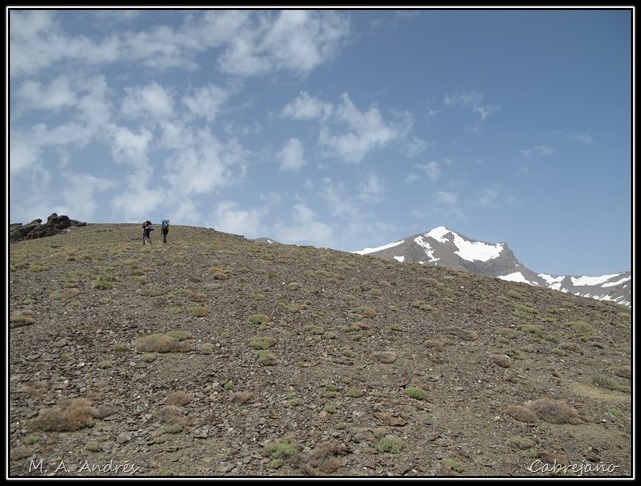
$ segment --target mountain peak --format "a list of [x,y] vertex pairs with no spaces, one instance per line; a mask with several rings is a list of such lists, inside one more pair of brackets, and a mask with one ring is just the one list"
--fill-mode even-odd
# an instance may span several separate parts
[[426,233],[425,234],[425,235],[433,238],[439,241],[441,241],[447,233],[450,233],[457,234],[444,226],[439,226]]
[[488,243],[472,239],[442,226],[438,226],[427,232],[375,248],[368,248],[353,253],[394,259],[400,262],[437,266],[480,274],[508,281],[515,281],[541,287],[545,287],[601,300],[611,300],[630,307],[631,299],[630,272],[594,277],[586,277],[550,276],[536,273],[522,265],[517,259],[506,243]]

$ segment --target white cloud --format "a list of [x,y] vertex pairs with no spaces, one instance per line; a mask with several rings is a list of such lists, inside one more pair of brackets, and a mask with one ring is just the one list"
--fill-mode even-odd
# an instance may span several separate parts
[[560,137],[569,140],[578,141],[587,144],[591,144],[595,143],[592,135],[586,133],[580,132],[567,132],[559,130],[554,130],[542,136],[549,137]]
[[209,193],[215,189],[236,183],[245,173],[245,163],[246,151],[234,140],[223,143],[211,134],[207,127],[192,134],[194,143],[178,149],[167,159],[165,178],[175,193],[188,197],[194,194]]
[[482,105],[481,103],[484,97],[482,94],[475,90],[470,91],[456,95],[446,95],[444,99],[444,105],[457,105],[469,107],[480,116],[480,120],[472,126],[471,131],[477,133],[480,131],[481,125],[489,115],[496,111],[500,110],[500,106],[496,105]]
[[228,233],[241,235],[252,238],[263,236],[263,229],[261,222],[267,213],[266,208],[256,209],[257,208],[250,209],[242,208],[236,201],[224,200],[217,204],[215,210],[215,219],[213,225],[215,229]]
[[146,119],[150,116],[157,120],[170,118],[173,114],[173,101],[171,96],[166,89],[155,82],[153,82],[148,85],[143,87],[137,87],[125,88],[126,94],[122,102],[121,111],[124,115],[129,117]]
[[30,75],[54,65],[67,61],[79,61],[87,65],[96,65],[117,60],[120,54],[120,41],[113,36],[102,41],[93,42],[83,35],[72,37],[65,36],[57,19],[65,15],[64,11],[52,10],[18,10],[14,9],[9,11],[10,41],[10,76]]
[[285,106],[281,113],[285,117],[297,120],[303,120],[324,119],[331,115],[333,111],[333,107],[331,103],[325,102],[311,96],[306,92],[301,92],[299,96]]
[[16,174],[37,164],[40,156],[41,150],[38,144],[33,143],[34,137],[27,131],[11,130],[9,136],[9,170],[11,175]]
[[21,110],[28,109],[56,110],[74,105],[76,101],[74,93],[67,78],[63,77],[57,77],[47,86],[43,86],[40,82],[29,80],[23,82],[17,90],[16,93],[19,98]]
[[425,164],[418,164],[414,166],[424,172],[433,181],[437,181],[441,174],[441,169],[439,163],[436,161],[432,161]]
[[80,97],[77,107],[79,111],[77,118],[79,123],[86,125],[86,130],[87,136],[92,135],[102,136],[102,128],[111,122],[113,109],[108,98],[108,86],[104,76],[91,76],[76,82],[77,90],[86,94]]
[[291,217],[293,222],[289,224],[280,222],[272,228],[276,235],[275,239],[283,243],[294,244],[312,244],[318,247],[331,247],[334,241],[334,229],[330,225],[316,220],[316,216],[313,210],[303,203],[296,203],[293,208]]
[[497,186],[488,188],[484,188],[476,192],[479,194],[478,201],[478,205],[482,207],[486,207],[491,206],[494,204],[498,197],[501,189]]
[[361,162],[371,150],[383,147],[394,141],[403,140],[408,134],[413,123],[410,113],[402,113],[397,115],[395,120],[389,122],[384,120],[378,108],[374,105],[364,112],[360,111],[353,103],[346,92],[341,97],[341,102],[335,106],[312,97],[303,91],[293,102],[288,103],[282,111],[283,116],[294,119],[315,120],[319,121],[319,131],[318,142],[324,151],[324,157],[338,157],[348,162],[355,163]]
[[455,193],[444,191],[437,191],[434,195],[434,199],[437,204],[450,208],[455,207],[457,203],[458,195]]
[[555,153],[556,149],[552,147],[544,145],[538,145],[533,148],[529,149],[520,149],[519,151],[526,159],[531,157],[532,155],[536,155],[549,156]]
[[579,132],[575,132],[570,135],[572,139],[588,144],[593,144],[594,142],[593,137],[589,134]]
[[419,155],[424,152],[431,143],[421,139],[415,136],[410,136],[406,146],[406,153],[409,158],[413,158]]
[[65,173],[63,176],[65,184],[62,194],[66,206],[60,210],[60,214],[72,214],[75,219],[83,221],[91,220],[98,204],[94,195],[96,191],[100,191],[116,187],[118,183],[104,178],[96,177],[90,174],[81,174]]
[[321,64],[331,60],[341,46],[343,41],[349,33],[349,21],[346,16],[332,11],[314,10],[283,10],[275,13],[260,12],[251,17],[251,21],[238,22],[238,28],[230,38],[229,46],[219,59],[218,66],[223,72],[244,76],[253,76],[263,74],[269,71],[286,70],[301,74],[306,74]]
[[193,115],[205,118],[209,122],[213,121],[219,113],[221,107],[225,102],[229,96],[227,91],[213,85],[209,85],[198,89],[191,95],[184,96],[182,100],[183,103]]
[[174,119],[170,121],[165,121],[161,122],[160,127],[162,135],[160,136],[158,141],[161,146],[168,149],[173,150],[187,149],[193,146],[195,142],[195,136],[191,127],[181,121]]
[[330,208],[332,215],[342,217],[348,218],[352,221],[358,221],[360,217],[359,205],[353,196],[346,195],[347,191],[344,184],[340,182],[336,185],[330,178],[326,177],[322,179],[322,187],[320,191],[320,195]]
[[281,170],[297,171],[305,165],[304,154],[304,148],[302,142],[295,138],[288,139],[283,148],[278,154],[281,162],[280,167]]
[[308,72],[327,60],[331,59],[349,30],[349,23],[344,16],[330,11],[298,10],[285,10],[280,12],[278,19],[272,25],[264,40],[264,47],[269,50],[278,63],[295,71]]
[[140,170],[147,167],[148,160],[148,151],[150,143],[153,138],[153,134],[147,129],[141,129],[139,134],[134,133],[127,127],[110,126],[108,129],[108,134],[112,155],[114,162],[128,164],[135,166]]
[[398,121],[389,123],[385,122],[377,106],[372,106],[365,112],[359,111],[350,99],[348,94],[344,93],[341,97],[341,104],[336,108],[335,126],[322,126],[320,131],[319,142],[331,155],[336,155],[348,162],[357,163],[361,162],[371,150],[382,147],[395,140],[404,138],[410,130],[412,123],[409,113]]
[[318,10],[197,11],[193,12],[175,11],[173,16],[183,19],[183,25],[176,28],[165,25],[156,25],[145,31],[110,34],[94,41],[82,35],[69,36],[61,29],[64,11],[28,10],[10,10],[10,36],[11,76],[28,75],[65,61],[88,65],[100,65],[119,62],[130,63],[150,69],[163,70],[177,68],[187,70],[197,70],[196,55],[213,48],[222,47],[223,51],[217,62],[217,67],[225,73],[243,76],[253,76],[279,70],[291,71],[297,74],[306,74],[318,66],[331,60],[338,51],[349,34],[349,16],[332,11]]
[[123,215],[123,220],[133,221],[147,218],[149,214],[154,213],[162,204],[165,199],[165,195],[163,189],[149,189],[145,186],[143,181],[138,182],[135,174],[127,178],[129,183],[123,191],[112,198],[111,202],[113,208]]
[[384,184],[382,183],[381,179],[374,174],[368,174],[366,182],[365,182],[359,184],[358,189],[357,199],[367,202],[374,201],[378,201],[382,200],[385,190]]
[[81,147],[89,141],[90,134],[86,127],[74,122],[70,122],[50,129],[44,124],[40,123],[24,130],[12,128],[9,135],[10,143],[9,153],[10,157],[10,173],[16,174],[25,169],[40,163],[46,148],[51,147],[58,149],[58,157],[60,161],[64,161],[66,157],[66,145],[71,144]]

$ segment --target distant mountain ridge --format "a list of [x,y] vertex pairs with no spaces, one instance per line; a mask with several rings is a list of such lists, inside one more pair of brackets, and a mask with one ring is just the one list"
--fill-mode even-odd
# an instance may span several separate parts
[[394,259],[402,263],[418,263],[423,265],[442,266],[451,269],[476,273],[509,281],[520,282],[535,286],[545,287],[579,296],[611,301],[631,307],[631,271],[594,277],[580,276],[549,275],[532,271],[521,264],[506,243],[486,243],[462,235],[443,226],[439,226],[428,232],[414,235],[376,248],[367,248],[352,253],[375,256],[387,259]]

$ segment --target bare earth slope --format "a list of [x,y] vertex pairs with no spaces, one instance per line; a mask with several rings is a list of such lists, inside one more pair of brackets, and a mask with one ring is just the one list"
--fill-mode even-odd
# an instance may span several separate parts
[[631,310],[619,305],[471,274],[316,248],[261,243],[207,229],[173,225],[166,246],[156,230],[152,245],[142,246],[138,224],[90,224],[56,236],[11,244],[9,277],[9,476],[188,476],[192,477],[309,476],[574,476],[632,477],[632,377]]

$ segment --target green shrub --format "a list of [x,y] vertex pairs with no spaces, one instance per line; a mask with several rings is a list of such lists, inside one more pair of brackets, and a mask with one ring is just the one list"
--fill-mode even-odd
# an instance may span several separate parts
[[266,451],[271,459],[270,466],[275,469],[281,466],[285,459],[295,456],[299,452],[300,448],[293,436],[286,436],[278,440],[270,442],[264,446]]
[[589,324],[583,321],[573,321],[566,323],[566,326],[570,327],[575,333],[581,336],[587,336],[591,335],[595,333],[595,329]]
[[399,453],[403,450],[404,446],[404,441],[400,438],[391,435],[387,435],[379,440],[376,445],[377,450],[382,453],[390,453],[394,454]]
[[424,400],[426,397],[426,392],[422,388],[413,386],[410,386],[405,389],[405,394],[411,398],[419,400]]
[[257,314],[253,314],[249,316],[249,322],[253,324],[261,324],[266,323],[271,321],[271,317],[268,315],[259,313]]
[[260,336],[258,337],[254,337],[250,339],[249,344],[250,347],[257,350],[265,350],[275,345],[277,342],[276,338],[267,336]]
[[208,315],[209,311],[207,307],[205,306],[195,306],[189,308],[189,312],[191,316],[198,317],[203,317]]

